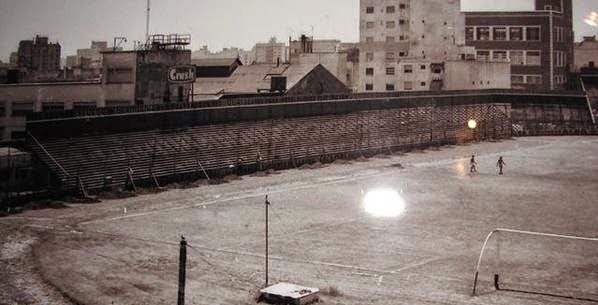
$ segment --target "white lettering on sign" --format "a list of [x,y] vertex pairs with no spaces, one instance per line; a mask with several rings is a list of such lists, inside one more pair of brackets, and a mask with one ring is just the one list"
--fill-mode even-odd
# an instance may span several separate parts
[[168,72],[168,78],[170,82],[177,83],[191,83],[195,81],[195,67],[191,66],[179,66],[175,67],[171,67]]

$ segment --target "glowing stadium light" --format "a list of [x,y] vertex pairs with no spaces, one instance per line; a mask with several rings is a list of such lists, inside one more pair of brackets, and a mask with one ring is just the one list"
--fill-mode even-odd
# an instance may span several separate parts
[[397,191],[390,189],[377,189],[370,191],[364,196],[363,201],[365,211],[370,214],[377,217],[399,217],[405,210],[405,203]]
[[587,24],[594,27],[598,27],[598,12],[591,12],[586,18],[584,21]]
[[469,120],[467,124],[468,126],[468,128],[473,129],[477,128],[478,124],[476,123],[478,122],[472,119],[470,120]]

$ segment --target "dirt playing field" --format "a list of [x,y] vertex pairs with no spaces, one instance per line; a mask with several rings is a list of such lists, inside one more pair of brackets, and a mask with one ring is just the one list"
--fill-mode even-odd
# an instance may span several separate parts
[[[228,183],[175,190],[88,205],[69,205],[65,208],[34,210],[0,219],[0,304],[166,304],[174,304],[177,298],[178,246],[181,234],[189,241],[187,273],[186,304],[253,304],[255,292],[264,284],[264,198],[270,196],[270,284],[282,281],[336,291],[322,295],[323,304],[408,304],[413,305],[436,304],[524,305],[541,304],[596,304],[555,295],[598,300],[598,243],[503,235],[491,243],[481,271],[477,297],[471,296],[473,274],[483,241],[494,228],[506,228],[598,238],[598,137],[537,137],[440,148],[353,161],[282,171],[269,175],[246,176]],[[363,196],[376,189],[395,190],[405,202],[405,211],[397,217],[379,217],[368,213],[363,204]],[[494,273],[500,273],[503,287],[539,293],[535,294],[494,290],[492,279]],[[476,154],[479,173],[469,176],[469,158]],[[495,167],[499,156],[505,156],[505,175],[499,176]]]

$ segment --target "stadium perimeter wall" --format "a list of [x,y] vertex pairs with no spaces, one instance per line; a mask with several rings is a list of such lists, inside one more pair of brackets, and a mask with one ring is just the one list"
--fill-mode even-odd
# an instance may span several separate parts
[[[271,168],[289,168],[303,164],[428,146],[460,143],[465,141],[510,138],[514,132],[529,135],[593,132],[584,96],[539,96],[463,94],[459,95],[382,98],[284,103],[275,103],[189,109],[178,109],[140,113],[128,113],[94,117],[83,117],[30,121],[27,125],[28,132],[39,141],[39,146],[33,150],[59,179],[73,185],[75,175],[87,189],[100,189],[108,175],[115,185],[124,185],[131,170],[135,181],[148,181],[153,175],[161,179],[196,173],[200,175],[200,166],[212,175],[225,174],[242,169],[243,173]],[[478,121],[478,127],[473,130],[466,128],[469,119]],[[42,148],[55,160],[49,160]]]

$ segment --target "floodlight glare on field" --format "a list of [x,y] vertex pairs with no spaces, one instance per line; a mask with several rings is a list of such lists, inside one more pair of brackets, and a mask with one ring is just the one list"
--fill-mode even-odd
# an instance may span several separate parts
[[377,217],[397,217],[404,213],[405,207],[405,203],[397,191],[390,189],[376,189],[366,193],[363,199],[364,209],[370,214]]

